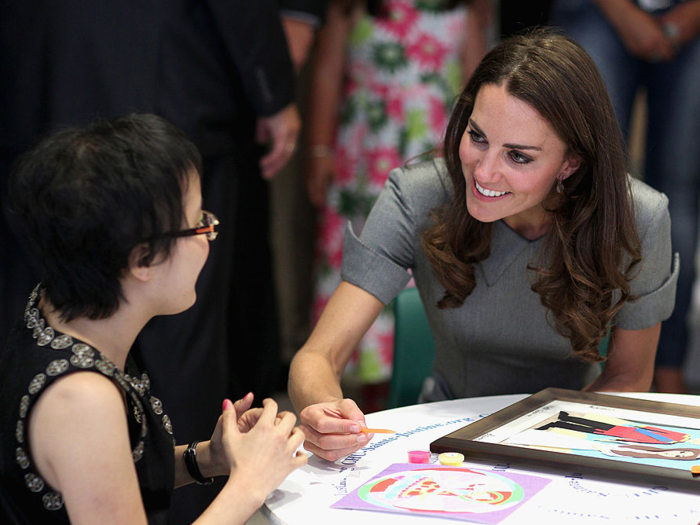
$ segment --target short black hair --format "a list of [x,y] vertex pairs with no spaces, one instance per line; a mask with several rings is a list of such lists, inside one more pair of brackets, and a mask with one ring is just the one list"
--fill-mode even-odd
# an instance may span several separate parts
[[181,229],[184,221],[183,196],[191,173],[201,174],[201,157],[197,149],[179,129],[160,117],[148,114],[135,114],[108,121],[98,121],[81,128],[64,129],[49,136],[19,159],[9,179],[12,208],[23,218],[31,242],[42,268],[42,281],[46,296],[65,322],[80,317],[99,319],[108,318],[116,311],[123,296],[120,279],[127,268],[132,250],[146,239],[147,250],[140,264],[148,265],[158,256],[168,257],[174,240],[167,237],[151,237],[155,234]]

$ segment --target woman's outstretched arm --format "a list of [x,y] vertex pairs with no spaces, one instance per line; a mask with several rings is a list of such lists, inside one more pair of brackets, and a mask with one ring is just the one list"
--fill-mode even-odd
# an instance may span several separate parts
[[365,445],[369,438],[359,430],[365,425],[364,416],[353,400],[344,399],[340,384],[340,379],[355,347],[384,307],[383,303],[366,291],[347,282],[342,282],[332,296],[310,338],[294,358],[291,365],[289,383],[289,393],[293,403],[300,415],[301,425],[306,437],[305,448],[321,457],[332,461],[349,454]]

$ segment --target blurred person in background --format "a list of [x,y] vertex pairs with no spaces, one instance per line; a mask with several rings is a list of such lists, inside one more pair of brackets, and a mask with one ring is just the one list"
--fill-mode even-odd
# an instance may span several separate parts
[[646,182],[668,196],[672,225],[673,250],[679,252],[681,263],[675,310],[671,318],[664,323],[657,354],[654,381],[656,389],[662,392],[687,393],[683,366],[689,339],[688,316],[691,306],[698,232],[700,185],[700,157],[696,154],[700,135],[700,0],[558,0],[554,7],[552,24],[563,28],[587,50],[596,62],[606,83],[625,139],[629,141],[631,120],[636,96],[641,88],[646,92],[647,126],[644,171],[643,177]]

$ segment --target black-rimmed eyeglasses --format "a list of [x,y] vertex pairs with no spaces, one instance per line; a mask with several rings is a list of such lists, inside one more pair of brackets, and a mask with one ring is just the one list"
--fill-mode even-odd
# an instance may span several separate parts
[[154,235],[150,238],[171,237],[175,238],[198,235],[206,235],[206,238],[210,241],[214,241],[218,234],[217,227],[220,223],[216,216],[212,213],[202,209],[202,219],[197,227],[174,232],[165,232]]

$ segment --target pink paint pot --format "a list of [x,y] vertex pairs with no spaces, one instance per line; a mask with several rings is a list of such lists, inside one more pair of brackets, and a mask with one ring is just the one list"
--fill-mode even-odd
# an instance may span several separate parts
[[426,464],[430,462],[431,453],[429,451],[419,450],[414,450],[408,452],[409,463]]

